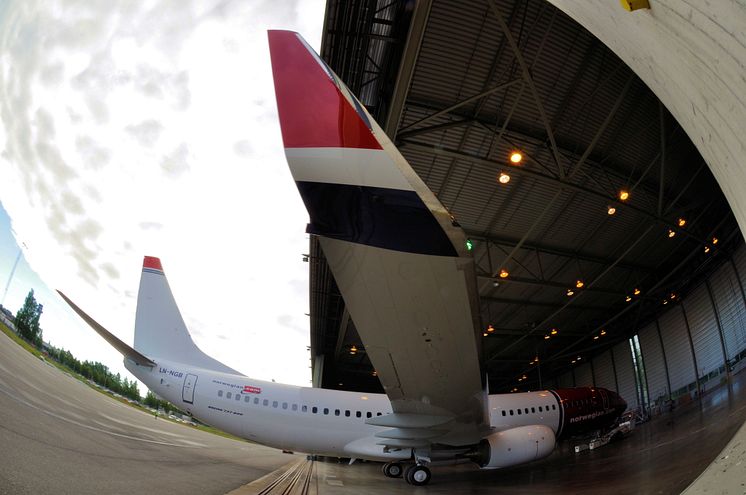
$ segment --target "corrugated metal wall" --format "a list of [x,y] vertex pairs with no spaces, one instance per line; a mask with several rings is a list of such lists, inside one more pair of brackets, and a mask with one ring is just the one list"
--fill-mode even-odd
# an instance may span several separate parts
[[681,307],[677,304],[659,318],[659,324],[664,347],[669,366],[669,376],[673,393],[695,381],[694,365],[690,341],[684,316]]
[[592,387],[594,386],[590,363],[586,363],[579,366],[575,369],[576,387]]
[[728,359],[732,359],[746,348],[746,309],[739,282],[732,263],[726,263],[716,271],[710,282],[713,295],[721,323]]
[[652,322],[640,331],[638,335],[647,378],[648,392],[649,399],[651,403],[662,397],[668,398],[670,395],[668,388],[667,371],[661,345],[656,323]]
[[559,384],[560,388],[569,388],[574,386],[574,380],[571,371],[560,376],[559,380]]
[[613,365],[611,355],[611,351],[607,351],[593,359],[593,368],[595,376],[595,386],[604,388],[611,390],[616,391],[616,383]]
[[628,341],[624,341],[613,348],[614,360],[616,366],[617,376],[619,387],[618,393],[626,400],[629,409],[634,409],[638,407],[638,402],[636,390],[634,371],[630,346]]
[[724,364],[725,360],[723,353],[719,331],[712,304],[706,285],[702,284],[691,292],[682,303],[685,309],[695,353],[699,376],[703,377],[714,371],[718,371]]

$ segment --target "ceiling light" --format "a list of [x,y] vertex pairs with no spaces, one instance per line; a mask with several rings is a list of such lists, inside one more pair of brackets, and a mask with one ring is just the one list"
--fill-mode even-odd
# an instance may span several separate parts
[[544,339],[546,340],[550,339],[550,336],[548,335],[544,335]]
[[498,181],[502,184],[506,184],[510,181],[511,177],[506,173],[501,171],[498,177]]
[[487,332],[490,333],[494,332],[494,327],[490,324],[489,326],[488,324]]
[[552,328],[550,333],[552,334],[550,335],[556,335],[558,334],[558,330],[556,328]]
[[601,337],[602,336],[606,335],[606,332],[603,328],[600,332]]
[[634,295],[639,295],[641,292],[639,288],[635,288],[633,292]]
[[662,302],[663,306],[664,305],[668,304],[668,300],[664,299]]
[[672,300],[673,300],[678,296],[674,293],[671,293],[670,298]]
[[358,349],[357,348],[355,345],[352,345],[350,349],[350,353],[351,355],[355,355]]
[[669,238],[673,238],[676,234],[676,232],[671,229],[669,229],[668,232],[668,236]]
[[627,295],[625,299],[626,302],[630,302],[632,299],[632,297],[628,295]]
[[495,288],[499,287],[499,282],[498,280],[494,280],[493,283],[493,287]]
[[522,161],[522,154],[518,151],[516,150],[511,152],[510,157],[510,162],[517,165],[518,164]]
[[484,334],[483,332],[483,337],[487,337],[488,334],[485,332]]
[[468,251],[472,251],[473,249],[473,241],[469,238],[467,238],[465,242],[465,245]]
[[377,376],[377,371],[374,370],[372,373],[372,376]]
[[574,293],[573,289],[568,289],[566,293],[568,297],[573,295]]
[[598,340],[599,338],[599,336],[597,335],[593,337],[593,340]]
[[616,212],[616,208],[613,206],[609,205],[608,207],[607,205],[607,214],[610,215],[614,215]]
[[717,237],[713,237],[712,240],[712,244],[716,244],[718,243],[718,239]]
[[499,272],[499,277],[504,279],[508,277],[509,276],[509,272],[505,269],[501,269],[500,274]]
[[571,364],[575,364],[576,362],[576,360],[572,360],[571,363]]
[[710,249],[711,248],[707,245],[705,245],[704,250],[705,253],[709,253]]
[[684,227],[686,223],[686,220],[683,218],[678,218],[678,226],[680,227]]
[[522,379],[526,380],[527,378],[528,377],[524,374],[523,376],[522,374]]
[[579,361],[582,359],[579,355],[577,358],[578,362]]
[[622,189],[619,193],[619,199],[622,201],[626,201],[629,197],[629,192],[626,190]]
[[576,288],[582,288],[584,286],[584,282],[581,280],[577,280],[576,283]]

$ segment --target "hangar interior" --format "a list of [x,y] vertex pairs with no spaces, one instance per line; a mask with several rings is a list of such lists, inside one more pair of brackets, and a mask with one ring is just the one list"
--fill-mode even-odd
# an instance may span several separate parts
[[[547,1],[480,0],[476,2],[364,0],[328,0],[320,54],[374,116],[410,164],[467,233],[476,264],[481,305],[481,356],[493,393],[589,385],[618,391],[633,409],[653,416],[669,404],[688,402],[723,383],[746,363],[746,250],[736,219],[707,165],[682,127],[638,76],[597,38]],[[307,258],[310,268],[312,370],[315,387],[374,392],[382,389],[316,239],[312,237]],[[517,164],[510,161],[514,151],[523,157]]]

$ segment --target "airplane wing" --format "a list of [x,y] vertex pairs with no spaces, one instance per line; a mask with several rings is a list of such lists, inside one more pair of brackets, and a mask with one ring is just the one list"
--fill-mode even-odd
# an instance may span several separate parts
[[475,267],[462,230],[346,86],[296,32],[269,31],[269,40],[276,95],[285,151],[289,166],[310,216],[309,233],[317,235],[350,314],[393,407],[394,414],[368,420],[370,424],[392,427],[379,444],[389,447],[419,447],[434,443],[457,445],[479,441],[487,428],[486,400],[480,368],[480,329]]

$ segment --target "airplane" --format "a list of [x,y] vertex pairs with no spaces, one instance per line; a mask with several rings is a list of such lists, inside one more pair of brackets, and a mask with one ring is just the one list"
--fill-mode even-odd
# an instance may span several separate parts
[[173,296],[159,258],[144,257],[136,311],[134,347],[130,347],[90,317],[63,293],[59,295],[95,330],[124,356],[125,367],[152,391],[203,422],[234,435],[275,448],[304,453],[384,462],[383,475],[393,478],[402,477],[411,485],[421,486],[431,481],[430,465],[470,461],[485,469],[504,468],[548,457],[561,438],[612,427],[628,404],[615,391],[588,387],[490,395],[478,358],[481,335],[474,261],[466,247],[464,231],[413,170],[363,106],[299,34],[288,31],[269,31],[269,42],[280,122],[287,160],[310,217],[307,231],[317,237],[385,393],[376,394],[293,386],[251,379],[204,353],[194,344]]

